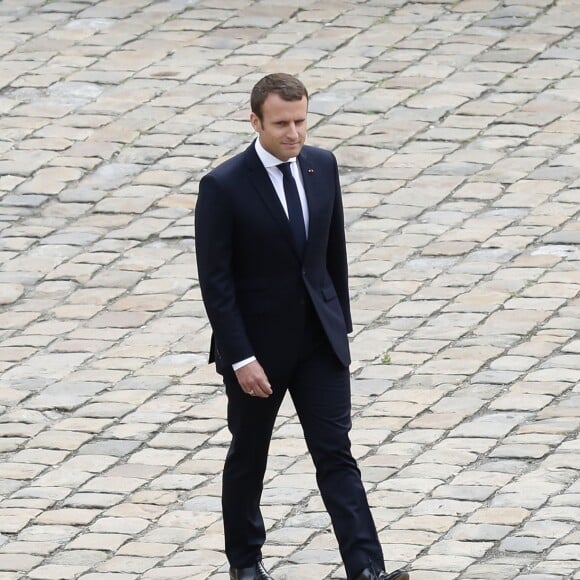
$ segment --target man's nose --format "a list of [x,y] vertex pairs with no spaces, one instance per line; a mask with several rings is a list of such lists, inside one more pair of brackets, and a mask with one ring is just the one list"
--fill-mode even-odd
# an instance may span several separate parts
[[289,136],[294,137],[292,138],[297,138],[299,134],[295,124],[294,123],[290,123],[288,133],[289,131]]

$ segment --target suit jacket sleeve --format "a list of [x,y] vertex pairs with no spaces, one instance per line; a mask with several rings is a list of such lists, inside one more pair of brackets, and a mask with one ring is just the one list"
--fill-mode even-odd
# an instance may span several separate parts
[[200,182],[198,198],[195,211],[195,235],[198,272],[203,301],[214,333],[216,354],[226,364],[230,365],[254,355],[236,299],[236,291],[232,269],[233,239],[233,214],[230,200],[216,178],[210,174],[205,176]]
[[348,282],[348,271],[345,232],[344,217],[338,169],[336,160],[333,155],[335,196],[334,202],[333,213],[330,225],[328,246],[327,253],[327,268],[336,290],[344,316],[347,333],[352,332],[352,322],[350,308],[350,304]]

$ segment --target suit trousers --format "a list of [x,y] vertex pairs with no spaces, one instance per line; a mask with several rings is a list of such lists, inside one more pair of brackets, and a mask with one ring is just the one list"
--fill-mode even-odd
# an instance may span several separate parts
[[232,437],[223,472],[222,501],[226,554],[232,568],[250,567],[262,557],[261,551],[266,535],[260,505],[269,447],[275,420],[286,391],[290,393],[305,436],[305,440],[315,466],[317,483],[331,520],[348,577],[353,578],[367,567],[384,568],[383,554],[356,462],[352,455],[349,434],[351,427],[351,400],[349,370],[338,359],[331,348],[315,315],[308,317],[301,355],[289,379],[272,384],[273,394],[267,399],[252,397],[242,391],[233,372],[224,374],[228,403],[228,424]]

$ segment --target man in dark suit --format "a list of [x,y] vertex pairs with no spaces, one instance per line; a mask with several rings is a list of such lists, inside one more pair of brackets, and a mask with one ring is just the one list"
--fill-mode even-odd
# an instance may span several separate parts
[[227,417],[232,439],[224,467],[222,501],[226,551],[232,580],[274,580],[263,566],[261,549],[265,541],[265,526],[259,509],[269,446],[276,416],[286,391],[290,391],[316,470],[317,482],[336,535],[349,580],[408,580],[407,572],[384,573],[383,554],[356,462],[350,450],[351,417],[348,334],[352,329],[349,303],[347,261],[340,186],[336,160],[330,152],[306,146],[308,91],[298,79],[288,74],[271,74],[263,78],[252,88],[250,121],[259,137],[246,149],[201,178],[195,216],[197,264],[202,295],[213,332],[209,356],[224,379],[228,401]]

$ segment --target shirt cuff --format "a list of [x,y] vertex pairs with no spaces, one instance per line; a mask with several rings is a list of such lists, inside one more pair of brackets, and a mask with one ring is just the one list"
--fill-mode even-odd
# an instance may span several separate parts
[[247,358],[237,362],[232,365],[233,370],[236,371],[246,365],[258,359],[254,356]]

